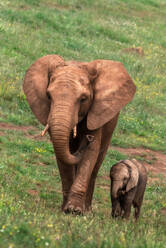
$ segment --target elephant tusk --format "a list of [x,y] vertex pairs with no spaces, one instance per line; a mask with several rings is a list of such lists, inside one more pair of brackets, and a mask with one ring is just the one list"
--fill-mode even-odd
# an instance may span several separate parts
[[73,137],[75,138],[77,135],[77,127],[75,126],[73,130]]
[[48,130],[49,129],[49,125],[47,124],[44,129],[41,133],[42,138]]

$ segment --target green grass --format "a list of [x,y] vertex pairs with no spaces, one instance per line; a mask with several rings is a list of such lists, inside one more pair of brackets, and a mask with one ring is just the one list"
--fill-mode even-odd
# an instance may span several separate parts
[[23,131],[12,131],[5,131],[3,136],[1,136],[0,141],[1,160],[0,165],[0,184],[1,188],[0,197],[0,213],[1,217],[0,224],[0,246],[5,248],[10,247],[64,247],[118,247],[122,248],[127,247],[164,247],[166,242],[165,217],[162,213],[162,209],[166,208],[166,188],[164,182],[164,178],[159,178],[160,182],[153,183],[149,184],[147,188],[140,218],[137,224],[132,219],[128,222],[120,220],[112,220],[111,213],[109,193],[109,187],[110,183],[108,178],[110,166],[119,160],[127,157],[115,150],[109,151],[98,177],[93,203],[93,212],[82,216],[76,216],[66,215],[60,212],[61,192],[61,188],[59,174],[55,162],[52,146],[48,140],[44,141],[35,141],[25,136],[22,141]]
[[[108,59],[122,61],[137,86],[137,92],[133,101],[122,110],[112,142],[114,146],[129,147],[143,147],[166,152],[166,127],[165,123],[166,109],[166,76],[165,72],[166,50],[166,29],[165,22],[166,0],[119,0],[115,1],[103,0],[22,0],[0,0],[0,7],[0,121],[20,125],[35,125],[40,131],[41,127],[30,110],[22,90],[22,80],[28,67],[38,58],[44,55],[53,53],[58,54],[67,59],[74,59],[84,61],[90,61],[96,59]],[[4,248],[41,247],[110,247],[123,248],[128,247],[137,248],[164,248],[166,241],[166,223],[164,213],[166,206],[166,188],[163,177],[159,177],[159,182],[149,183],[146,192],[141,217],[137,224],[132,219],[128,222],[117,220],[113,220],[110,216],[109,181],[106,177],[112,164],[121,159],[125,159],[126,155],[113,150],[108,153],[99,174],[93,202],[93,213],[80,217],[67,216],[60,212],[61,194],[61,186],[52,146],[48,140],[34,140],[27,136],[24,132],[12,130],[8,131],[0,130],[0,156],[0,247]],[[125,51],[127,48],[141,47],[145,55]]]

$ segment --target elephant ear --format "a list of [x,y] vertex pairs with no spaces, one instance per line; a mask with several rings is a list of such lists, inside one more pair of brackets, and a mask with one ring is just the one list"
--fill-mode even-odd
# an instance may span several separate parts
[[56,55],[48,55],[39,59],[33,64],[30,67],[27,71],[25,75],[23,86],[23,89],[26,96],[28,102],[34,114],[39,121],[44,125],[46,125],[48,117],[50,106],[50,101],[47,94],[47,89],[52,72],[54,72],[57,66],[64,64],[64,61],[60,56]]
[[90,73],[94,68],[97,72],[97,76],[93,83],[94,91],[94,98],[93,103],[89,111],[87,119],[87,125],[88,129],[93,130],[102,127],[106,123],[112,119],[125,105],[131,101],[136,91],[136,87],[133,82],[131,78],[125,69],[122,63],[108,60],[98,60],[90,62],[86,65]]
[[128,182],[126,186],[126,192],[127,192],[133,188],[137,186],[139,177],[139,172],[137,167],[132,161],[126,160],[124,162],[125,165],[126,163],[128,168],[129,166],[130,173],[130,177]]

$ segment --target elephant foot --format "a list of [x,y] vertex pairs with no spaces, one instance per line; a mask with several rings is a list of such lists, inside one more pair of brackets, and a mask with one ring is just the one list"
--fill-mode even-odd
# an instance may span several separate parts
[[84,212],[84,204],[82,203],[82,199],[78,198],[79,197],[75,194],[74,194],[70,195],[70,196],[63,210],[66,214],[71,213],[75,215],[82,215]]
[[82,215],[83,213],[83,209],[82,208],[78,206],[74,206],[72,203],[68,202],[64,208],[64,212],[67,214],[71,213],[75,215]]

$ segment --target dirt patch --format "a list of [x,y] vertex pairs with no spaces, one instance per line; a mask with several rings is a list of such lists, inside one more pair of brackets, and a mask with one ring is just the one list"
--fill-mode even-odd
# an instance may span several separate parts
[[[136,159],[141,163],[144,164],[147,169],[149,175],[148,178],[148,184],[154,183],[158,183],[161,179],[161,177],[166,177],[166,154],[164,154],[161,152],[157,151],[153,151],[149,149],[143,148],[126,148],[114,147],[110,147],[110,149],[119,151],[120,152],[128,156],[129,159],[135,158]],[[97,185],[106,190],[110,190],[110,180],[109,176],[103,175],[102,176],[98,176],[98,178],[100,178],[104,180],[106,182],[108,182],[108,184],[97,183]],[[163,208],[162,213],[166,214],[166,208]]]
[[[47,2],[47,7],[52,8],[59,10],[66,10],[70,9],[70,6],[65,5],[61,5],[51,2]],[[43,4],[44,6],[46,5],[44,4]]]
[[[41,135],[41,131],[38,131],[40,130],[32,126],[20,126],[12,124],[1,122],[0,123],[0,136],[4,136],[4,132],[3,131],[7,130],[11,130],[20,131],[24,132],[25,136],[31,139],[40,140],[42,140],[46,138],[46,137],[48,138],[47,134],[45,137],[42,137]],[[30,131],[33,131],[34,134],[30,134]]]
[[12,124],[11,124],[0,122],[0,129],[8,130],[12,130],[25,131],[34,130],[38,130],[32,126],[19,126]]
[[[152,175],[149,179],[151,181],[157,181],[159,175],[166,177],[166,155],[161,152],[157,151],[153,151],[149,149],[143,148],[129,148],[111,147],[111,149],[116,150],[124,154],[128,155],[129,158],[135,158],[145,165],[147,169]],[[48,134],[47,134],[43,137],[41,137],[41,131],[40,131],[36,128],[32,126],[19,126],[12,124],[0,122],[0,136],[1,136],[5,135],[3,131],[6,130],[13,130],[20,131],[24,132],[26,137],[37,140],[41,140],[45,139],[49,140]],[[32,134],[28,133],[32,130],[34,134]]]
[[128,53],[136,54],[142,56],[144,56],[144,52],[142,47],[130,47],[132,48],[127,48],[123,49],[123,52]]
[[120,152],[129,156],[129,158],[135,158],[145,165],[148,171],[152,173],[152,176],[150,180],[157,181],[158,178],[154,175],[164,175],[162,176],[166,177],[166,154],[164,154],[161,152],[157,151],[153,151],[149,149],[143,148],[128,148],[112,147],[113,150],[116,150]]
[[33,189],[30,189],[26,192],[32,196],[38,196],[39,194],[39,192],[38,191]]
[[[103,189],[108,190],[110,190],[110,184],[102,184],[104,183],[100,184],[102,183],[97,183],[96,185]],[[109,180],[110,182],[110,179]]]
[[160,214],[165,215],[166,215],[166,207],[164,207],[160,209]]
[[0,136],[3,136],[4,134],[4,133],[0,131]]

